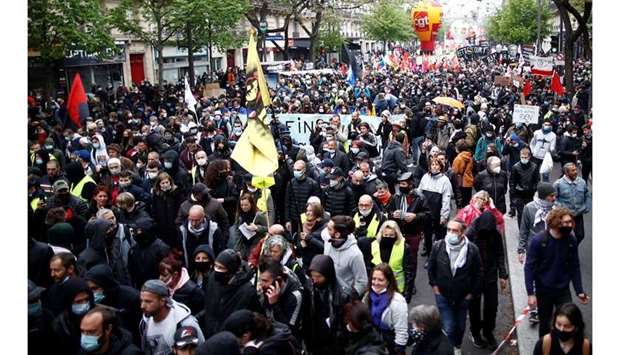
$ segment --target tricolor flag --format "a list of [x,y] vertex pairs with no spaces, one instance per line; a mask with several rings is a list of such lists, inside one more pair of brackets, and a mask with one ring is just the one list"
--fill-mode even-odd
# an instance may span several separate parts
[[79,73],[76,73],[73,80],[69,97],[67,103],[67,109],[70,120],[78,127],[80,127],[82,121],[86,119],[89,115],[88,103],[86,94]]
[[232,153],[231,158],[238,162],[243,168],[255,177],[269,177],[278,167],[278,155],[272,134],[267,122],[267,112],[266,107],[271,104],[268,87],[263,74],[256,46],[256,31],[253,27],[250,32],[247,57],[246,74],[247,78],[246,83],[246,103],[248,112],[247,119],[247,124]]

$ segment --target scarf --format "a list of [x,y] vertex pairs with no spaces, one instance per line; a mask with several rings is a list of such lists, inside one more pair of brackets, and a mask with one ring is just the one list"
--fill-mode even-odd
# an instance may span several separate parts
[[192,227],[191,222],[188,221],[188,224],[187,224],[189,232],[190,232],[195,235],[200,234],[205,230],[208,224],[207,225],[206,219],[205,219],[199,228],[196,229]]
[[169,286],[170,293],[170,297],[173,297],[174,293],[179,289],[183,287],[190,279],[187,269],[184,266],[181,270],[181,276],[179,280],[174,287],[170,288]]
[[534,198],[534,202],[536,209],[535,217],[534,218],[533,227],[536,227],[540,222],[544,223],[544,227],[546,228],[546,219],[548,214],[553,207],[553,203],[539,198],[536,195]]
[[382,315],[389,305],[389,298],[386,290],[379,294],[378,294],[373,290],[371,289],[369,296],[371,302],[370,306],[372,322],[376,326],[381,330],[388,331],[391,329],[382,322]]
[[391,194],[389,191],[381,195],[379,195],[376,193],[373,195],[377,198],[381,205],[387,205],[387,204],[391,198]]
[[455,275],[458,268],[462,267],[465,263],[468,250],[468,240],[466,236],[461,243],[457,245],[452,245],[446,241],[445,243],[446,247],[446,251],[450,259],[450,264],[452,275],[453,276]]

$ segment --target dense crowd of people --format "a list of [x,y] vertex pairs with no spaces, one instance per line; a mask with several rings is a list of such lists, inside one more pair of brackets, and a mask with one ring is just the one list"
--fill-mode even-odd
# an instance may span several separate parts
[[[585,324],[568,287],[572,283],[579,302],[589,302],[582,285],[578,247],[585,236],[583,216],[591,210],[591,196],[587,185],[592,172],[591,69],[589,63],[575,63],[576,91],[560,98],[551,92],[549,80],[531,77],[534,88],[525,101],[541,107],[538,124],[512,123],[512,106],[520,101],[521,88],[494,85],[494,77],[515,66],[474,61],[422,72],[364,69],[365,75],[350,86],[340,73],[280,76],[276,87],[271,88],[270,127],[278,151],[278,169],[272,174],[276,184],[264,190],[230,155],[245,126],[239,115],[246,115],[244,73],[230,69],[221,81],[226,95],[205,98],[197,86],[195,113],[184,104],[184,86],[172,84],[93,89],[89,104],[90,116],[77,128],[68,118],[64,98],[29,95],[28,126],[28,347],[31,354],[322,354],[460,354],[468,316],[474,347],[498,347],[495,329],[499,290],[508,287],[505,247],[505,218],[518,218],[519,258],[523,265],[532,321],[539,321],[540,339],[535,354],[589,354],[591,345],[584,335]],[[332,118],[318,121],[308,142],[297,142],[277,116],[281,113],[326,113]],[[409,307],[421,285],[416,283],[419,262],[424,264],[437,304]],[[464,109],[435,104],[437,95],[460,99]],[[563,176],[551,184],[549,158],[561,163]],[[376,113],[377,130],[359,117]],[[352,114],[347,125],[340,118]]]

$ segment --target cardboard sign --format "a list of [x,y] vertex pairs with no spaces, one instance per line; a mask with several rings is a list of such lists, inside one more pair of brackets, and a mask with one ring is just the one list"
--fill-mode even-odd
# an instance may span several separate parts
[[506,86],[510,86],[512,85],[512,81],[511,77],[502,75],[496,75],[495,78],[494,83],[495,85]]
[[537,124],[539,120],[539,106],[523,105],[515,104],[513,109],[512,122],[515,123],[521,122],[527,124]]
[[224,89],[220,89],[219,83],[209,83],[211,84],[206,84],[203,90],[203,96],[209,98],[216,97],[216,98],[226,94],[226,90]]

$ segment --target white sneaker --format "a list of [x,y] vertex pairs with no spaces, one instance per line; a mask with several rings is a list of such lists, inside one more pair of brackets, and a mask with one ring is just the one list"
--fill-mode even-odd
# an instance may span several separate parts
[[454,347],[454,355],[462,355],[462,352],[460,348]]

